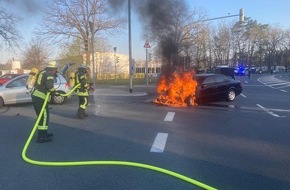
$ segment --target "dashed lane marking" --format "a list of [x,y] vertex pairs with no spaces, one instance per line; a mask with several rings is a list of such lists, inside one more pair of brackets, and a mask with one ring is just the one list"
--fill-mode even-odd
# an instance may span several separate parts
[[168,133],[158,133],[156,136],[156,137],[152,146],[150,152],[161,153],[165,152],[164,151],[164,150],[166,143],[168,135]]
[[165,121],[173,121],[173,120],[175,113],[176,112],[168,112],[164,120]]
[[245,98],[247,97],[243,94],[239,94],[243,97]]

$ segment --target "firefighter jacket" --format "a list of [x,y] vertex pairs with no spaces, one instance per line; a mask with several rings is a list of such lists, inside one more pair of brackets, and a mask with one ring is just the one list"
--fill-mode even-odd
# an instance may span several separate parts
[[46,70],[42,70],[38,75],[35,84],[34,89],[32,93],[32,96],[35,96],[40,98],[44,100],[46,97],[47,92],[55,92],[56,89],[54,87],[54,80],[55,76]]
[[75,85],[81,84],[76,90],[78,96],[89,96],[89,92],[90,86],[88,82],[86,73],[81,71],[77,71],[75,75],[75,81],[76,79]]

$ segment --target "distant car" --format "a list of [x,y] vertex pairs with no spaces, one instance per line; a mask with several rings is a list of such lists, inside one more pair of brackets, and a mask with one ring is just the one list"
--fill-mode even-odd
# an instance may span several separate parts
[[219,66],[213,68],[213,73],[218,74],[222,74],[230,77],[234,79],[235,79],[235,68],[231,67]]
[[[16,77],[5,83],[1,86],[0,87],[0,107],[6,105],[22,103],[32,102],[31,95],[29,91],[26,87],[26,83],[28,76],[28,74],[23,74],[21,75]],[[61,93],[65,93],[69,92],[69,85],[66,80],[62,75],[58,73],[56,79],[54,86],[55,87],[57,92]],[[54,96],[53,100],[52,98],[52,103],[58,104],[62,104],[65,100],[65,97],[61,96]]]
[[1,76],[0,77],[0,85],[1,85],[14,78],[22,74],[12,74],[8,73],[10,74],[5,74]]
[[245,68],[241,66],[237,68],[236,68],[234,72],[236,74],[234,75],[245,76],[249,74],[249,69],[247,68]]
[[262,69],[258,68],[257,70],[256,68],[256,74],[262,74],[263,73]]
[[[242,91],[242,87],[241,82],[232,78],[226,76],[222,74],[197,74],[195,77],[198,83],[197,88],[195,93],[196,103],[200,104],[200,103],[208,101],[225,100],[229,101],[233,101]],[[187,98],[187,104],[189,105],[193,105],[192,97]]]

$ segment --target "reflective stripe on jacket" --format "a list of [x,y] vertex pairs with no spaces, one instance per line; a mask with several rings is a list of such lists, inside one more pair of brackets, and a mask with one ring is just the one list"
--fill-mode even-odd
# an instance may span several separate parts
[[78,72],[80,71],[76,72],[75,77],[76,81],[75,85],[81,84],[76,90],[78,96],[88,96],[89,94],[89,83],[87,81],[86,73],[82,72]]
[[38,75],[36,81],[35,87],[33,92],[32,95],[38,97],[42,99],[45,99],[47,92],[51,92],[55,91],[54,84],[54,76],[49,72],[45,70],[42,70]]

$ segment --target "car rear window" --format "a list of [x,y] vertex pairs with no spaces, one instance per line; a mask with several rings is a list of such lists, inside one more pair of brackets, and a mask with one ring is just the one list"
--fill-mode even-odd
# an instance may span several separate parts
[[226,82],[230,80],[231,79],[223,75],[216,75],[215,78],[215,82],[218,83],[222,83]]
[[195,76],[195,80],[199,83],[197,84],[202,84],[205,78],[205,76]]
[[202,84],[211,84],[215,83],[215,81],[214,76],[207,76],[204,80]]

